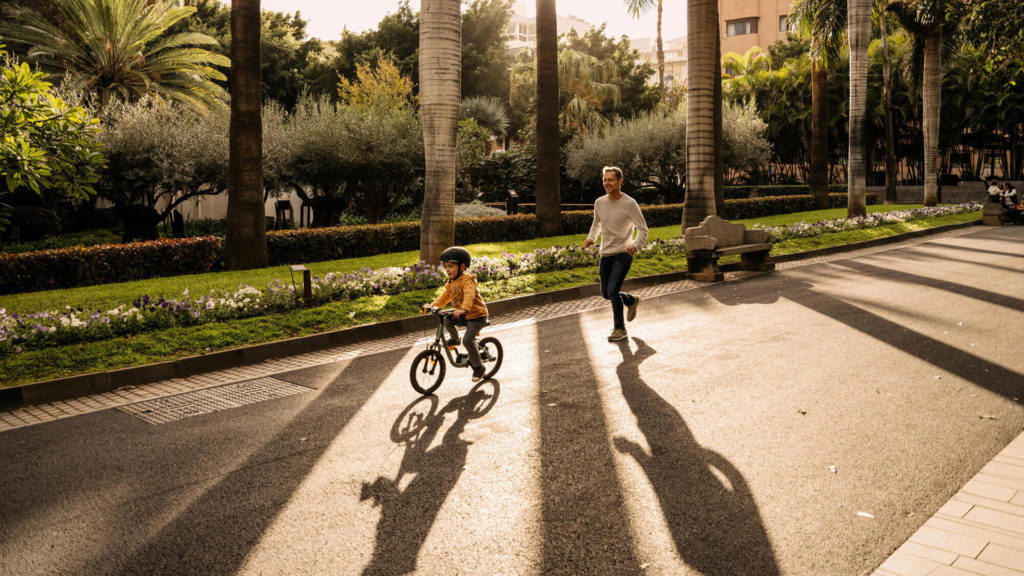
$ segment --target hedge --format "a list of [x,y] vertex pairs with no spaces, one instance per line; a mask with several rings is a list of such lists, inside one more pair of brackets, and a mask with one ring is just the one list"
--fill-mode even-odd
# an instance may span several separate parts
[[[135,280],[154,277],[208,272],[222,268],[222,239],[215,237],[201,237],[50,250],[15,254],[0,254],[0,294],[5,294]],[[269,260],[272,265],[322,261],[415,250],[419,249],[419,222],[394,223],[294,230],[272,231],[267,233]],[[538,221],[535,215],[520,215],[455,220],[455,240],[457,244],[518,241],[536,238],[538,234]],[[723,217],[730,219],[745,219],[817,209],[812,195],[726,200]],[[642,206],[647,223],[651,228],[681,224],[683,204]],[[592,211],[570,211],[562,213],[563,234],[579,234],[588,232],[592,222]],[[830,194],[830,204],[833,208],[846,206],[846,194]],[[867,204],[875,204],[876,194],[867,194]]]
[[223,257],[221,239],[214,237],[201,237],[79,247],[11,254],[0,254],[0,294],[6,294],[119,282],[156,277],[208,272],[221,268]]
[[[724,189],[726,199],[735,199],[776,196],[791,196],[806,195],[810,194],[808,185],[747,185],[743,186],[726,186]],[[835,184],[827,186],[830,194],[837,193],[846,195],[848,187],[844,184]]]

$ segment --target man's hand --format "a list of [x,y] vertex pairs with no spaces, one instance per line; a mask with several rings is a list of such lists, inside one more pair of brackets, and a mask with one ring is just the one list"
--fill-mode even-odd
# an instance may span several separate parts
[[627,253],[631,256],[635,255],[636,250],[634,246],[631,245],[627,247]]
[[460,319],[464,317],[467,311],[464,309],[457,309],[453,311],[453,317],[456,319]]
[[594,242],[593,240],[589,238],[588,238],[584,241],[583,246],[584,248],[588,248],[595,243]]

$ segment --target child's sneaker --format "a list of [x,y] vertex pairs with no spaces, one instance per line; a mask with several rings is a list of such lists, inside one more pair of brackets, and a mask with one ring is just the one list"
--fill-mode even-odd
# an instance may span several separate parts
[[485,375],[485,368],[482,366],[478,367],[474,367],[473,369],[472,382],[478,382],[484,379]]
[[632,321],[636,318],[637,309],[641,299],[634,295],[634,301],[627,309],[626,321]]

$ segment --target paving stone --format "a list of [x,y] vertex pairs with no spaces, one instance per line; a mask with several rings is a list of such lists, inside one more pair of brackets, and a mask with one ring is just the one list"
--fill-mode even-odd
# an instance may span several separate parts
[[998,545],[999,544],[990,544],[985,549],[976,559],[1000,566],[1011,568],[1024,568],[1024,551]]
[[988,542],[986,541],[962,535],[947,532],[926,526],[924,526],[910,538],[910,542],[952,552],[956,554],[974,558],[984,549]]
[[1024,572],[1005,567],[987,563],[974,559],[959,557],[953,564],[954,567],[960,568],[976,574],[987,576],[1024,576]]

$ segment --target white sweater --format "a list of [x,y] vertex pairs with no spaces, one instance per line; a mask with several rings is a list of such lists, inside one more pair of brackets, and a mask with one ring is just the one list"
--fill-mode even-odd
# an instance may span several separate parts
[[[601,256],[610,256],[625,252],[631,243],[635,250],[639,251],[646,241],[648,234],[648,227],[639,206],[635,200],[626,194],[622,194],[618,200],[613,201],[606,195],[596,199],[594,207],[594,220],[587,239],[595,242],[600,234],[602,240],[600,250]],[[633,236],[634,230],[638,231],[634,240]]]

